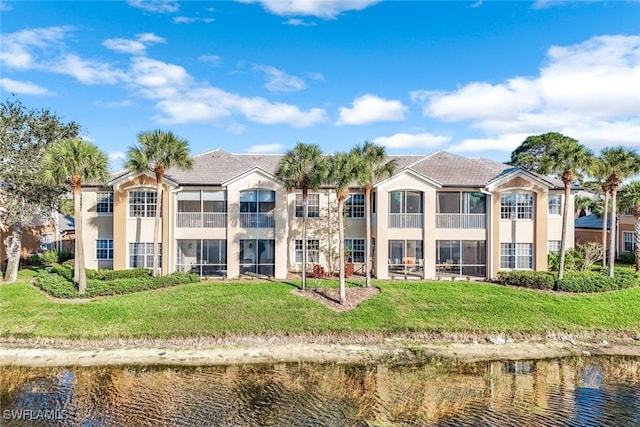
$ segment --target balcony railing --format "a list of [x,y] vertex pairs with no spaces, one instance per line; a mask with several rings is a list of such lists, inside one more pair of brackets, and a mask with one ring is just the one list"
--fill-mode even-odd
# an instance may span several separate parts
[[240,213],[240,227],[245,228],[275,228],[275,218],[273,213]]
[[389,221],[388,228],[416,228],[423,229],[423,213],[404,214],[406,213],[389,213]]
[[436,214],[436,228],[447,229],[482,229],[486,228],[486,214],[469,214],[447,213]]
[[176,228],[226,228],[227,224],[227,214],[219,212],[178,212],[176,218]]

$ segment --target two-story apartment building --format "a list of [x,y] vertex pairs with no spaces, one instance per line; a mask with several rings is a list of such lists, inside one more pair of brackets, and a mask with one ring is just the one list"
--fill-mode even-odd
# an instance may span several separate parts
[[[389,156],[399,163],[395,174],[375,184],[372,200],[372,269],[376,278],[411,277],[435,278],[445,276],[496,278],[498,271],[516,269],[547,270],[547,252],[559,250],[564,199],[562,182],[489,160],[467,158],[444,152],[429,154]],[[161,266],[163,272],[190,271],[205,276],[236,277],[247,274],[285,278],[290,271],[301,271],[302,196],[298,193],[288,194],[273,176],[282,155],[256,154],[232,154],[219,149],[193,157],[193,169],[189,171],[168,170],[166,175],[162,208]],[[108,183],[84,186],[82,193],[87,267],[121,269],[151,266],[154,219],[156,206],[155,181],[151,173],[138,175],[123,171],[113,175]],[[310,264],[322,264],[327,270],[335,260],[337,233],[335,226],[335,191],[327,187],[309,194],[307,246]],[[363,271],[365,247],[364,189],[354,187],[346,204],[345,246],[356,271]],[[568,200],[570,214],[567,240],[573,243],[573,200]]]

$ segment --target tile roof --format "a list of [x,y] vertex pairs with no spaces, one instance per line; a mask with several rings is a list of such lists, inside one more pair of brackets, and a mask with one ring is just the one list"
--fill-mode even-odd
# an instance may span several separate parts
[[[594,214],[590,214],[582,217],[577,217],[574,221],[574,228],[593,229],[597,229],[601,230],[603,225],[603,218]],[[607,229],[609,229],[611,224],[610,217],[607,222]]]
[[[396,173],[405,170],[411,170],[435,181],[446,187],[482,187],[495,178],[516,168],[512,166],[486,159],[478,158],[469,158],[442,151],[430,154],[402,155],[389,155],[388,159],[394,159],[397,163]],[[255,167],[259,167],[267,173],[274,174],[278,164],[284,154],[231,153],[218,149],[193,156],[193,169],[188,171],[168,168],[165,175],[181,185],[219,185]],[[563,183],[556,179],[540,177],[561,189]],[[116,172],[111,175],[111,181],[126,175],[127,170]]]

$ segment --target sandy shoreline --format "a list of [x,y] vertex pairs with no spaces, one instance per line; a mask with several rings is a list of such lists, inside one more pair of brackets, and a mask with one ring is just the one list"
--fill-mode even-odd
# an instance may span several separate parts
[[605,355],[640,356],[640,343],[637,339],[616,337],[610,340],[594,337],[579,339],[571,337],[517,340],[501,337],[464,341],[414,340],[402,337],[379,339],[359,339],[331,342],[322,339],[314,341],[297,337],[241,338],[231,339],[210,339],[202,338],[167,340],[133,340],[118,339],[98,341],[47,339],[0,339],[0,365],[33,366],[90,366],[113,365],[218,365],[292,362],[343,363],[366,363],[395,360],[409,362],[431,357],[454,358],[468,361],[541,359],[571,356]]

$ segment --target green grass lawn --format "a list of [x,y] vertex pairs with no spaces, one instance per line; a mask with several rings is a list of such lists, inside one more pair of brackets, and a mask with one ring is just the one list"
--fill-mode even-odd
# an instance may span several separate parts
[[640,287],[608,293],[564,295],[472,282],[373,282],[383,291],[350,312],[336,313],[315,301],[291,294],[294,287],[288,283],[255,281],[235,282],[206,282],[126,295],[97,298],[86,302],[53,300],[27,282],[32,272],[23,269],[20,282],[0,286],[0,337],[58,337],[96,339],[116,337],[159,337],[221,336],[228,334],[323,334],[432,332],[451,333],[545,333],[550,331],[581,332],[618,332],[627,330],[640,331]]

